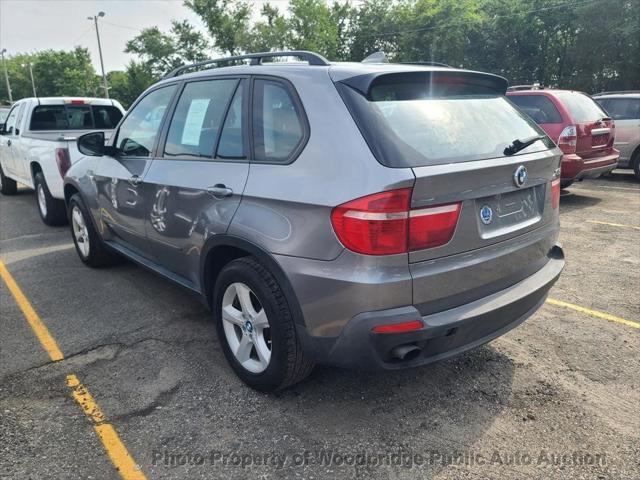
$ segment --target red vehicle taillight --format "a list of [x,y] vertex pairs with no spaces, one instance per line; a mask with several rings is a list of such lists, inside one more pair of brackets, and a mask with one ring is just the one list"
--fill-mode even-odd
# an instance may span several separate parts
[[566,154],[571,154],[575,153],[577,144],[577,130],[575,126],[568,126],[563,129],[560,135],[558,141],[558,147]]
[[372,331],[376,333],[400,333],[409,331],[418,330],[424,327],[423,321],[418,320],[411,321],[393,324],[379,325],[372,328]]
[[556,179],[551,182],[551,186],[552,204],[553,209],[557,209],[559,208],[560,200],[560,186],[561,182],[560,179]]
[[56,148],[55,151],[56,161],[59,172],[63,179],[65,175],[69,169],[71,165],[70,159],[69,152],[67,148]]
[[358,253],[373,255],[385,255],[401,253],[444,245],[450,241],[455,230],[461,207],[460,203],[448,204],[416,209],[410,209],[412,189],[407,188],[378,193],[357,199],[335,207],[331,215],[332,224],[338,238],[348,249]]

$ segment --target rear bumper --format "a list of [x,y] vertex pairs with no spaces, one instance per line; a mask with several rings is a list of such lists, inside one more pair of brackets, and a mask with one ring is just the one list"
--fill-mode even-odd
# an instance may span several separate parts
[[561,176],[563,181],[580,180],[586,178],[594,178],[611,171],[618,167],[619,151],[612,148],[612,153],[607,155],[589,159],[585,159],[575,154],[568,154],[563,156],[561,166]]
[[[298,325],[298,333],[306,353],[320,363],[359,369],[398,369],[426,364],[452,356],[488,342],[514,328],[535,312],[545,300],[549,290],[558,278],[564,266],[564,255],[560,246],[555,246],[550,252],[548,262],[540,270],[514,285],[486,297],[449,310],[422,316],[414,306],[409,306],[358,314],[349,321],[338,337],[332,338],[311,336],[302,325]],[[425,324],[423,328],[404,333],[383,334],[371,332],[374,326],[406,322],[420,319]],[[402,346],[414,347],[413,357],[402,360],[394,357],[393,350]]]

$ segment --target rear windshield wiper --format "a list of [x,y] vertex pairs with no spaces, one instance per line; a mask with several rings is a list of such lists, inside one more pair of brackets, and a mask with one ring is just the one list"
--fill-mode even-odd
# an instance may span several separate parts
[[538,141],[546,138],[546,135],[537,135],[529,137],[522,139],[516,139],[508,146],[504,150],[504,155],[513,155],[529,146]]

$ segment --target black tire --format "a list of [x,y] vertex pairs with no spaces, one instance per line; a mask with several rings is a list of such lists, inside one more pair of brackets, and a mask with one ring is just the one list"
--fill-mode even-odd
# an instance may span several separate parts
[[[68,220],[73,241],[78,255],[81,261],[90,267],[97,268],[115,264],[120,260],[119,256],[107,249],[95,228],[89,213],[82,200],[79,194],[74,194],[69,201],[68,214]],[[72,218],[75,208],[77,208],[83,219],[89,241],[88,255],[85,255],[80,247],[74,231],[74,222]]]
[[0,164],[0,192],[4,195],[15,195],[17,191],[17,185],[16,181],[5,176]]
[[561,189],[565,189],[572,185],[574,182],[574,180],[568,180],[566,181],[561,181]]
[[631,163],[633,167],[634,175],[637,180],[640,180],[640,151],[635,151],[632,158]]
[[[282,389],[301,381],[311,373],[315,364],[305,356],[297,337],[293,315],[283,292],[273,275],[253,257],[249,256],[233,260],[224,267],[217,279],[213,292],[213,308],[216,327],[225,356],[237,375],[250,387],[263,392],[270,392]],[[222,304],[224,293],[230,285],[237,282],[243,283],[251,289],[267,315],[269,324],[271,347],[271,355],[267,368],[260,373],[254,373],[243,367],[232,352],[225,333],[222,318]]]
[[[42,172],[36,172],[34,179],[34,185],[36,196],[37,207],[41,218],[45,224],[51,226],[64,225],[67,220],[65,204],[63,200],[56,199],[52,197],[48,187],[44,176]],[[41,205],[41,199],[43,202]]]

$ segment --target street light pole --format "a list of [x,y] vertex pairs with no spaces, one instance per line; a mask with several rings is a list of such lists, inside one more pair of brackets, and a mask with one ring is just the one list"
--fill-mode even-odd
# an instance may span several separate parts
[[32,65],[29,61],[28,66],[31,80],[33,92],[34,97],[37,97],[36,89],[34,79],[32,67]]
[[109,98],[107,79],[105,73],[100,38],[98,24],[98,17],[105,17],[105,12],[101,11],[96,15],[88,17],[86,18],[94,21],[96,32],[98,45],[101,68],[105,98]]
[[4,47],[0,52],[4,69],[4,73],[9,100],[10,103],[13,103],[12,95],[7,68],[4,56],[4,54],[7,50]]

